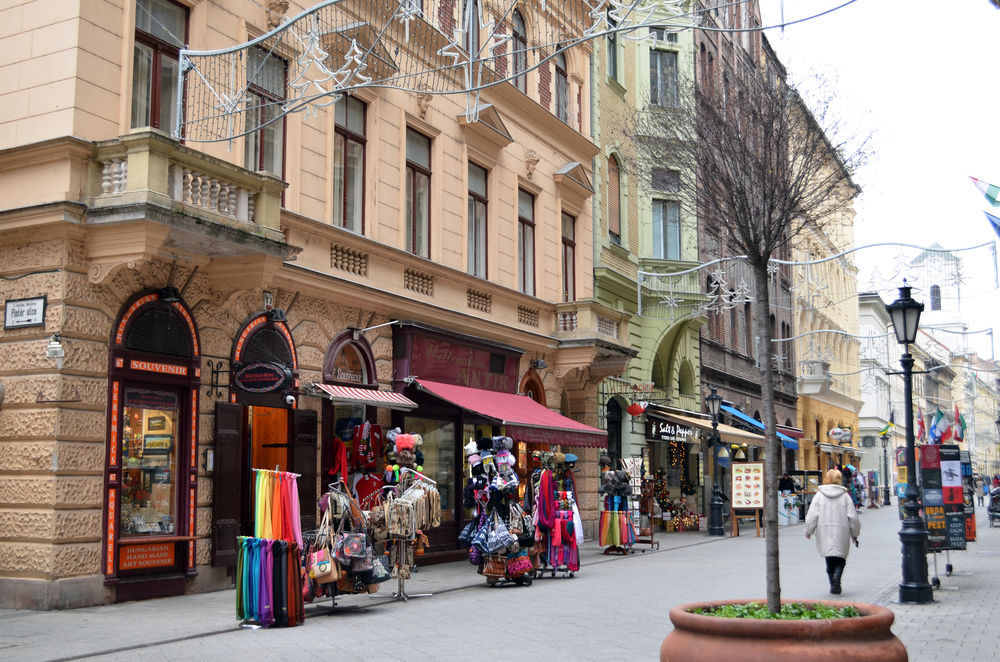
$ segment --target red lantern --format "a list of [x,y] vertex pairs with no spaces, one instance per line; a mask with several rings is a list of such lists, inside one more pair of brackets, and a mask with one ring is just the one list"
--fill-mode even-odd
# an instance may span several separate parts
[[639,416],[646,410],[643,406],[638,403],[633,403],[628,406],[626,411],[633,416]]

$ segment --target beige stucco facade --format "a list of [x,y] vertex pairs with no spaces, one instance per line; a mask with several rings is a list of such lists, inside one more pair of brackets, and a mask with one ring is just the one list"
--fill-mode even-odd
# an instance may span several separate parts
[[[538,379],[549,407],[591,426],[599,425],[597,389],[601,378],[620,371],[628,354],[628,313],[593,298],[592,161],[599,151],[590,136],[589,50],[585,45],[566,52],[572,108],[568,124],[553,116],[550,81],[539,69],[528,74],[528,95],[505,83],[484,91],[482,101],[494,108],[471,125],[462,118],[466,99],[386,90],[357,92],[367,106],[363,232],[355,233],[331,224],[333,107],[287,117],[283,177],[243,169],[243,141],[181,146],[161,131],[129,128],[135,6],[133,1],[94,3],[28,2],[5,10],[0,108],[0,292],[5,300],[47,295],[44,325],[0,331],[5,397],[0,405],[0,589],[2,606],[54,608],[113,601],[116,593],[105,572],[108,460],[110,339],[126,303],[139,293],[177,287],[200,340],[200,385],[196,389],[196,501],[190,535],[195,556],[184,591],[230,586],[223,568],[211,568],[213,479],[205,461],[214,446],[215,403],[226,401],[227,380],[212,389],[209,362],[227,362],[244,321],[270,306],[284,310],[296,350],[300,384],[321,381],[331,342],[346,331],[406,320],[519,350],[518,380]],[[205,50],[238,44],[269,29],[267,9],[241,0],[185,1],[190,47]],[[405,138],[407,126],[431,138],[430,255],[423,259],[405,250]],[[488,277],[475,277],[467,271],[467,165],[470,161],[488,170]],[[518,290],[517,189],[535,195],[537,289],[530,295]],[[581,448],[577,490],[588,536],[596,522],[597,448]],[[393,387],[393,330],[384,327],[362,332],[374,356],[374,385]],[[562,302],[561,216],[564,211],[576,217],[575,298]],[[66,358],[60,367],[45,356],[52,334],[59,334]],[[321,412],[321,399],[299,393],[296,408]],[[544,359],[547,370],[529,366],[534,359]],[[289,17],[304,8],[292,2]],[[232,193],[224,206],[219,191]]]

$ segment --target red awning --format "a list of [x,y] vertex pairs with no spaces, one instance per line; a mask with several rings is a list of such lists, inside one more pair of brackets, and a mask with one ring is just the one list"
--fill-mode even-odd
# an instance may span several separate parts
[[585,425],[551,410],[526,396],[435,382],[420,379],[413,381],[421,390],[453,405],[492,420],[505,426],[507,434],[516,440],[531,443],[556,444],[575,447],[607,447],[607,436],[605,431]]
[[353,404],[367,405],[407,411],[417,407],[416,403],[398,392],[338,385],[315,383],[315,387],[327,393],[332,401]]
[[802,429],[794,427],[781,425],[776,425],[776,429],[780,432],[786,435],[795,439],[800,439],[804,438],[804,433]]

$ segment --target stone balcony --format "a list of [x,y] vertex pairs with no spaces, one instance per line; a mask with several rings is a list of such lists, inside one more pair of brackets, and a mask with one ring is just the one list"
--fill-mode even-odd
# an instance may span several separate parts
[[628,360],[636,355],[637,351],[631,348],[628,336],[630,314],[611,309],[591,300],[580,300],[572,302],[560,303],[555,306],[556,323],[554,336],[560,341],[556,354],[556,370],[561,374],[573,369],[589,368],[591,379],[602,379],[609,376],[620,376],[627,366]]
[[141,129],[114,139],[96,143],[88,174],[87,223],[91,282],[100,282],[119,267],[155,256],[197,260],[208,258],[224,270],[227,261],[246,266],[246,260],[280,262],[294,256],[297,250],[287,245],[280,227],[281,196],[286,184],[271,174],[250,171],[185,146],[152,129]]

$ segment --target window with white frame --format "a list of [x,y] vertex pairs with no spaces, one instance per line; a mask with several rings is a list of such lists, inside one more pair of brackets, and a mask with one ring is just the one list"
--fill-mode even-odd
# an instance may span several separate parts
[[659,259],[677,260],[681,259],[680,203],[676,201],[654,199],[653,204],[653,222],[652,226],[653,234],[653,257]]
[[523,189],[518,189],[518,287],[521,292],[530,295],[535,295],[535,244],[534,195]]
[[512,73],[515,77],[513,81],[515,87],[523,93],[527,94],[527,52],[528,46],[526,25],[523,16],[519,10],[515,9],[512,15]]
[[575,229],[576,217],[563,211],[561,216],[562,232],[562,269],[563,273],[562,286],[562,300],[566,302],[575,300]]
[[612,8],[608,6],[607,15],[608,32],[606,44],[607,50],[607,77],[617,80],[619,73],[619,66],[618,43],[616,28],[617,28],[617,22],[612,14]]
[[468,273],[481,278],[487,278],[487,247],[488,171],[474,163],[469,162],[468,167]]
[[285,124],[282,108],[286,95],[286,80],[287,64],[285,60],[258,46],[247,50],[247,110],[246,114],[247,130],[244,147],[245,154],[244,162],[247,169],[272,173],[283,177],[283,164]]
[[657,47],[651,47],[649,64],[650,70],[650,100],[653,104],[665,107],[676,107],[678,103],[679,88],[678,73],[678,56],[676,51]]
[[131,127],[153,127],[169,132],[174,130],[177,117],[176,93],[179,73],[179,49],[183,47],[187,38],[187,9],[169,0],[136,0],[135,33],[133,57],[131,112]]
[[332,196],[333,224],[359,234],[364,232],[364,183],[366,136],[366,104],[353,96],[345,96],[335,104],[334,118],[335,122],[334,138]]
[[406,195],[407,251],[425,258],[430,258],[430,188],[431,166],[431,139],[408,127],[406,133]]
[[561,121],[569,123],[569,86],[566,59],[564,53],[559,52],[554,59],[555,65],[555,92],[556,114]]

